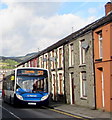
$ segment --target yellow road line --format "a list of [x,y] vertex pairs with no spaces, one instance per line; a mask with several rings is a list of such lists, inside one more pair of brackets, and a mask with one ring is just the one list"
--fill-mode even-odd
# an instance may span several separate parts
[[55,112],[62,113],[60,114],[65,114],[65,115],[77,118],[84,120],[90,120],[79,116],[78,116],[65,112],[59,110],[53,109],[49,109]]

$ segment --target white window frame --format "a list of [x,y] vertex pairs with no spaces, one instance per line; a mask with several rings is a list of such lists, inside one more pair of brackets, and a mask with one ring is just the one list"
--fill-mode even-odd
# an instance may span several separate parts
[[59,48],[59,68],[63,67],[62,66],[62,48]]
[[39,57],[38,56],[36,61],[37,63],[37,67],[40,67],[39,61]]
[[25,67],[27,67],[27,63],[25,63]]
[[[80,97],[86,99],[87,99],[87,82],[86,75],[86,71],[81,71],[80,74]],[[85,73],[85,77],[84,75]]]
[[37,67],[37,58],[34,58],[34,67]]
[[83,40],[81,40],[79,41],[79,45],[80,57],[80,65],[85,64],[86,64],[86,59],[85,61],[86,56],[86,54],[85,56],[86,51],[82,46],[82,42],[85,42],[84,38]]
[[[57,52],[58,54],[57,53],[58,59],[57,57],[58,64],[58,68],[63,68],[63,47],[59,47]],[[60,55],[59,50],[62,49],[61,61],[60,59]]]
[[51,69],[55,69],[56,65],[56,53],[54,49],[52,52],[51,50],[50,62],[51,60]]
[[40,56],[39,59],[39,67],[42,68],[43,68],[43,56]]
[[[64,94],[64,79],[63,72],[58,72],[58,90],[58,94],[61,94],[61,95]],[[61,87],[62,91],[62,94],[60,92],[60,76],[59,75],[62,74],[62,89]]]
[[30,67],[30,60],[28,63],[28,67]]
[[73,46],[74,48],[73,43],[72,43],[70,44],[69,45],[69,66],[71,67],[74,63],[74,50]]
[[43,62],[44,64],[44,68],[47,69],[48,69],[48,53],[44,54]]
[[102,39],[103,40],[102,36],[102,32],[101,30],[98,34],[99,46],[99,58],[102,59],[103,55],[103,46],[102,41],[103,43]]

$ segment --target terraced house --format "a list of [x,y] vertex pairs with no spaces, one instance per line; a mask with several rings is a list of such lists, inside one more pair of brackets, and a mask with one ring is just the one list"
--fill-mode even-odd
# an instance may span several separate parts
[[76,104],[84,106],[87,106],[93,108],[95,107],[94,88],[94,73],[93,56],[93,48],[92,31],[88,29],[90,28],[88,27],[87,27],[82,30],[79,30],[78,33],[75,34],[74,33],[72,38],[66,46],[65,44],[65,69],[66,73],[65,76],[66,98],[68,103],[72,104]]
[[[112,11],[111,13],[112,7],[112,3],[110,2],[106,4],[106,15],[100,19],[71,34],[56,43],[41,51],[37,54],[26,60],[25,60],[18,65],[18,67],[24,66],[31,67],[40,67],[48,69],[50,78],[49,80],[52,97],[53,100],[58,101],[65,102],[71,104],[75,104],[92,108],[96,108],[101,109],[108,111],[112,111],[112,81],[112,75],[111,64],[112,52],[111,48],[112,34]],[[109,46],[108,49],[107,48],[106,50],[107,46]],[[104,71],[103,75],[102,71]],[[99,72],[101,73],[99,76]],[[103,35],[103,40],[102,38]],[[102,78],[100,77],[103,76]]]
[[102,110],[111,111],[112,113],[112,3],[110,2],[108,2],[105,6],[106,10],[105,8],[106,17],[103,18],[101,22],[104,21],[106,21],[103,24],[94,30],[94,55],[95,71],[96,89],[96,102],[97,108],[104,109]]

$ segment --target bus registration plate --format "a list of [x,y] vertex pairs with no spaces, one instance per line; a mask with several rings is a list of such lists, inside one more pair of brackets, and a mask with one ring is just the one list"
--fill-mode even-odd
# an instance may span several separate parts
[[36,105],[36,103],[28,103],[28,105]]

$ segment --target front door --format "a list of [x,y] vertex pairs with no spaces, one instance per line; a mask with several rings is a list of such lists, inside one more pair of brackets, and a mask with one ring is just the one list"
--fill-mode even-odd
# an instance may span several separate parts
[[75,100],[74,89],[74,78],[72,78],[72,104],[75,104]]
[[74,74],[72,72],[70,75],[70,81],[71,85],[70,86],[71,98],[71,104],[75,104],[75,87],[74,78]]
[[56,78],[54,73],[53,76],[53,99],[56,100]]

